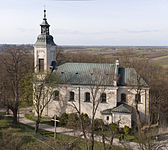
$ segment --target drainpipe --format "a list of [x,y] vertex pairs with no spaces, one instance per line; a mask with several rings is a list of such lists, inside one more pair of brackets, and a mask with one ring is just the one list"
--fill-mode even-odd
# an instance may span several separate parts
[[146,98],[147,94],[146,93],[146,89],[145,91],[145,121],[147,124],[146,113]]

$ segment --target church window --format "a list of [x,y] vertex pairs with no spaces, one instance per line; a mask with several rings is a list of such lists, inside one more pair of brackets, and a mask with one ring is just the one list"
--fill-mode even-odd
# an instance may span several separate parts
[[53,96],[53,100],[58,101],[59,101],[59,91],[55,90],[57,91],[54,91]]
[[135,99],[136,103],[141,103],[141,95],[139,94],[135,94]]
[[121,95],[121,102],[126,102],[126,95],[127,94],[123,93]]
[[108,117],[107,115],[106,120],[109,121],[109,116]]
[[44,71],[44,59],[39,59],[39,71]]
[[74,101],[74,92],[71,91],[70,93],[70,97],[69,101]]
[[90,102],[90,94],[91,93],[87,92],[85,94],[85,102]]
[[106,94],[104,93],[102,93],[100,97],[101,103],[106,103]]

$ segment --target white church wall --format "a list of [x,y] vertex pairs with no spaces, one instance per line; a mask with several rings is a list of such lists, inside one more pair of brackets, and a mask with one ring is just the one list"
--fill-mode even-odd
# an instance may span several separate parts
[[[92,100],[91,90],[89,86],[80,86],[66,85],[68,86],[64,86],[55,88],[55,90],[61,91],[60,92],[60,100],[58,101],[51,101],[48,106],[48,115],[51,116],[56,113],[58,115],[62,114],[64,112],[69,113],[76,112],[73,106],[73,103],[79,110],[79,106],[81,111],[81,112],[86,113],[91,117],[92,113]],[[116,107],[117,101],[117,92],[116,88],[112,87],[109,87],[104,90],[105,89],[99,89],[101,90],[97,93],[96,100],[98,100],[100,96],[101,91],[102,92],[106,93],[106,98],[107,102],[105,103],[100,103],[97,110],[95,118],[100,118],[100,120],[102,116],[100,112],[106,109]],[[85,102],[85,94],[86,92],[90,92],[90,94],[91,102]],[[75,97],[73,102],[69,101],[69,96],[70,98],[69,92],[72,91],[75,93]],[[80,107],[79,104],[79,86],[80,88]]]
[[114,123],[118,123],[119,121],[119,127],[122,128],[126,125],[127,126],[130,128],[131,128],[131,114],[121,113],[113,113],[112,116],[112,122]]
[[44,70],[47,71],[49,70],[49,66],[50,66],[52,61],[56,61],[56,46],[49,46],[39,47],[35,46],[34,49],[34,61],[35,71],[38,71],[38,59],[44,59]]
[[105,114],[101,116],[103,117],[102,118],[105,124],[109,124],[113,122],[112,117],[112,115],[110,114]]
[[131,118],[132,118],[131,114],[123,113],[113,113],[110,115],[111,114],[106,114],[102,115],[102,117],[103,121],[107,124],[113,123],[117,123],[118,124],[119,122],[119,127],[122,128],[126,125],[126,127],[127,125],[130,129],[132,125],[131,121],[132,122]]
[[[149,89],[147,88],[145,88],[141,90],[141,100],[139,104],[138,102],[138,110],[140,111],[140,115],[143,122],[148,121],[149,111]],[[117,98],[118,96],[118,102],[121,102],[121,94],[124,93],[126,94],[126,103],[129,105],[134,107],[135,105],[135,99],[136,89],[134,89],[130,87],[119,87],[118,90]],[[137,120],[136,119],[135,113],[132,118],[133,120]]]

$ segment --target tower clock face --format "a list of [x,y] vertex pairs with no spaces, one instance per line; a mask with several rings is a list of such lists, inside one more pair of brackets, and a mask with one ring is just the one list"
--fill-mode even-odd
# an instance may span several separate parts
[[42,50],[38,50],[38,58],[44,58],[45,54],[46,53]]

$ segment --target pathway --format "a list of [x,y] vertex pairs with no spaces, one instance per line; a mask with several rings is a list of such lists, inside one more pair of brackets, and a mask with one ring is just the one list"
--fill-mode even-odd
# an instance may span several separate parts
[[[60,127],[56,127],[56,132],[59,133],[71,136],[75,136],[77,137],[81,135],[82,135],[82,133],[78,131],[74,131],[73,129],[69,129]],[[20,122],[24,124],[28,125],[32,127],[35,127],[35,121],[30,120],[28,119],[24,116],[25,112],[25,110],[21,110],[23,111],[20,111],[19,122]],[[39,128],[47,131],[54,132],[55,130],[54,126],[52,126],[45,124],[41,124],[40,123]],[[130,146],[133,150],[138,150],[138,144],[134,142],[127,142],[126,144]],[[114,145],[123,146],[120,142],[119,144],[119,140],[116,138],[114,138],[113,143]],[[99,142],[102,142],[101,136],[95,136],[95,140]],[[82,138],[84,138],[83,136]]]
[[[26,118],[24,114],[28,112],[29,111],[30,111],[29,107],[28,109],[22,109],[19,114],[19,122],[35,128],[35,121],[30,120]],[[64,135],[74,136],[78,137],[78,136],[82,135],[82,133],[78,131],[74,131],[73,129],[69,129],[60,127],[57,127],[56,130],[57,133],[66,134]],[[55,130],[54,126],[52,126],[45,124],[40,124],[39,127],[39,129],[41,129],[52,132],[55,132]],[[127,142],[126,144],[130,146],[133,150],[138,150],[138,144],[134,142]],[[119,144],[119,140],[116,138],[114,138],[113,143],[114,145],[123,146],[120,142]],[[101,136],[95,136],[95,140],[99,142],[102,142]],[[4,112],[7,110],[5,109],[0,109],[0,112]],[[83,136],[82,138],[84,138]]]

